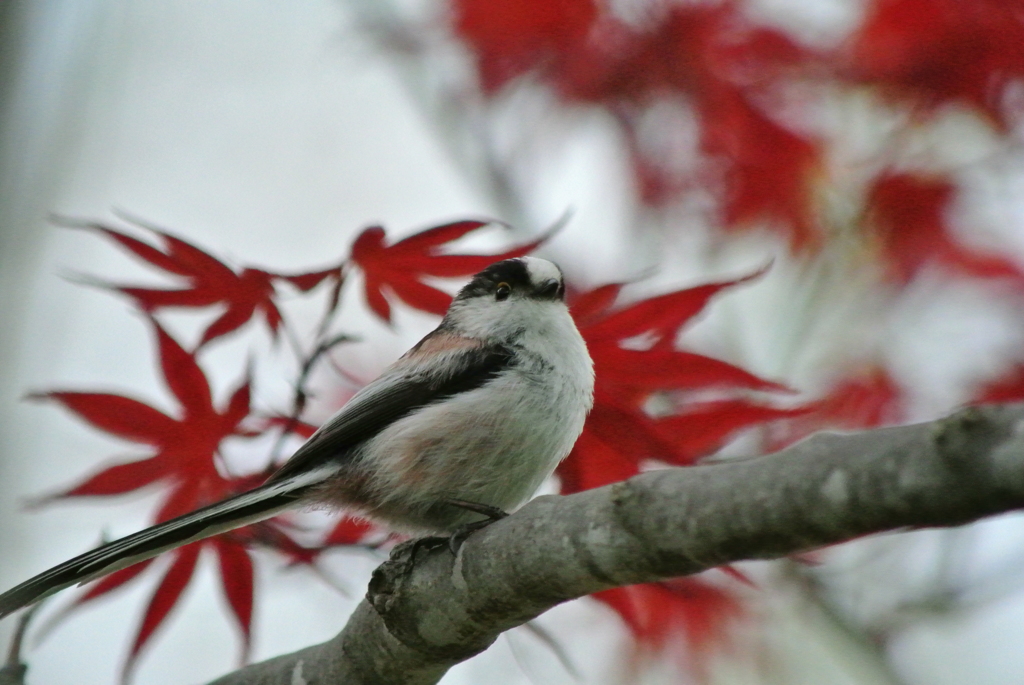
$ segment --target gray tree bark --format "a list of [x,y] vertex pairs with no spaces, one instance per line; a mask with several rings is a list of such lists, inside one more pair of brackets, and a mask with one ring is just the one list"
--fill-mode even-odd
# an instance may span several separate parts
[[915,527],[954,526],[1024,506],[1024,404],[965,409],[948,418],[924,424],[846,434],[820,434],[772,455],[702,466],[652,471],[613,485],[572,495],[539,497],[514,514],[471,536],[454,558],[445,547],[413,553],[413,545],[402,544],[374,574],[366,596],[339,635],[325,643],[241,669],[214,682],[218,685],[428,684],[437,682],[450,667],[486,649],[502,632],[530,620],[559,603],[608,588],[687,575],[739,560],[776,558],[869,534]]

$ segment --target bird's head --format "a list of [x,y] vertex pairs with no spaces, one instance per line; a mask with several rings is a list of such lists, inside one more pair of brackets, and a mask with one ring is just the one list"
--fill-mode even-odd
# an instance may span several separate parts
[[460,291],[453,301],[445,318],[447,324],[470,336],[485,339],[507,339],[520,330],[544,325],[552,316],[563,317],[568,315],[564,299],[565,295],[564,277],[559,267],[551,261],[534,257],[523,257],[496,262],[478,273]]

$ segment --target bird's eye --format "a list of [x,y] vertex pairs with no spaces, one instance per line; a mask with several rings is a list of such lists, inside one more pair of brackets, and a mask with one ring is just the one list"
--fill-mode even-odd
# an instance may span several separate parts
[[511,287],[507,282],[502,282],[497,285],[495,292],[495,297],[497,301],[502,301],[508,298],[511,293]]

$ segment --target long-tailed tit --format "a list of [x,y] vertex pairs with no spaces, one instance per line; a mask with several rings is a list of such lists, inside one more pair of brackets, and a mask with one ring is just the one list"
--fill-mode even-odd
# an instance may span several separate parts
[[52,568],[0,595],[0,618],[71,585],[86,582],[177,547],[274,516],[285,509],[306,505],[326,505],[350,511],[408,532],[452,533],[481,522],[481,512],[511,510],[525,502],[573,447],[593,400],[593,362],[564,302],[564,280],[557,265],[537,257],[499,261],[478,274],[457,294],[441,324],[361,391],[330,419],[262,486],[109,543]]

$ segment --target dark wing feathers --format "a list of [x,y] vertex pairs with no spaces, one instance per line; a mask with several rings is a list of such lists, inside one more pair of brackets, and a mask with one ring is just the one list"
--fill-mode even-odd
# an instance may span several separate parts
[[368,386],[322,427],[267,481],[274,482],[334,461],[340,460],[355,447],[375,436],[389,425],[421,408],[482,386],[512,364],[513,352],[505,346],[498,345],[482,346],[459,350],[446,364],[404,374],[400,361],[392,370]]

